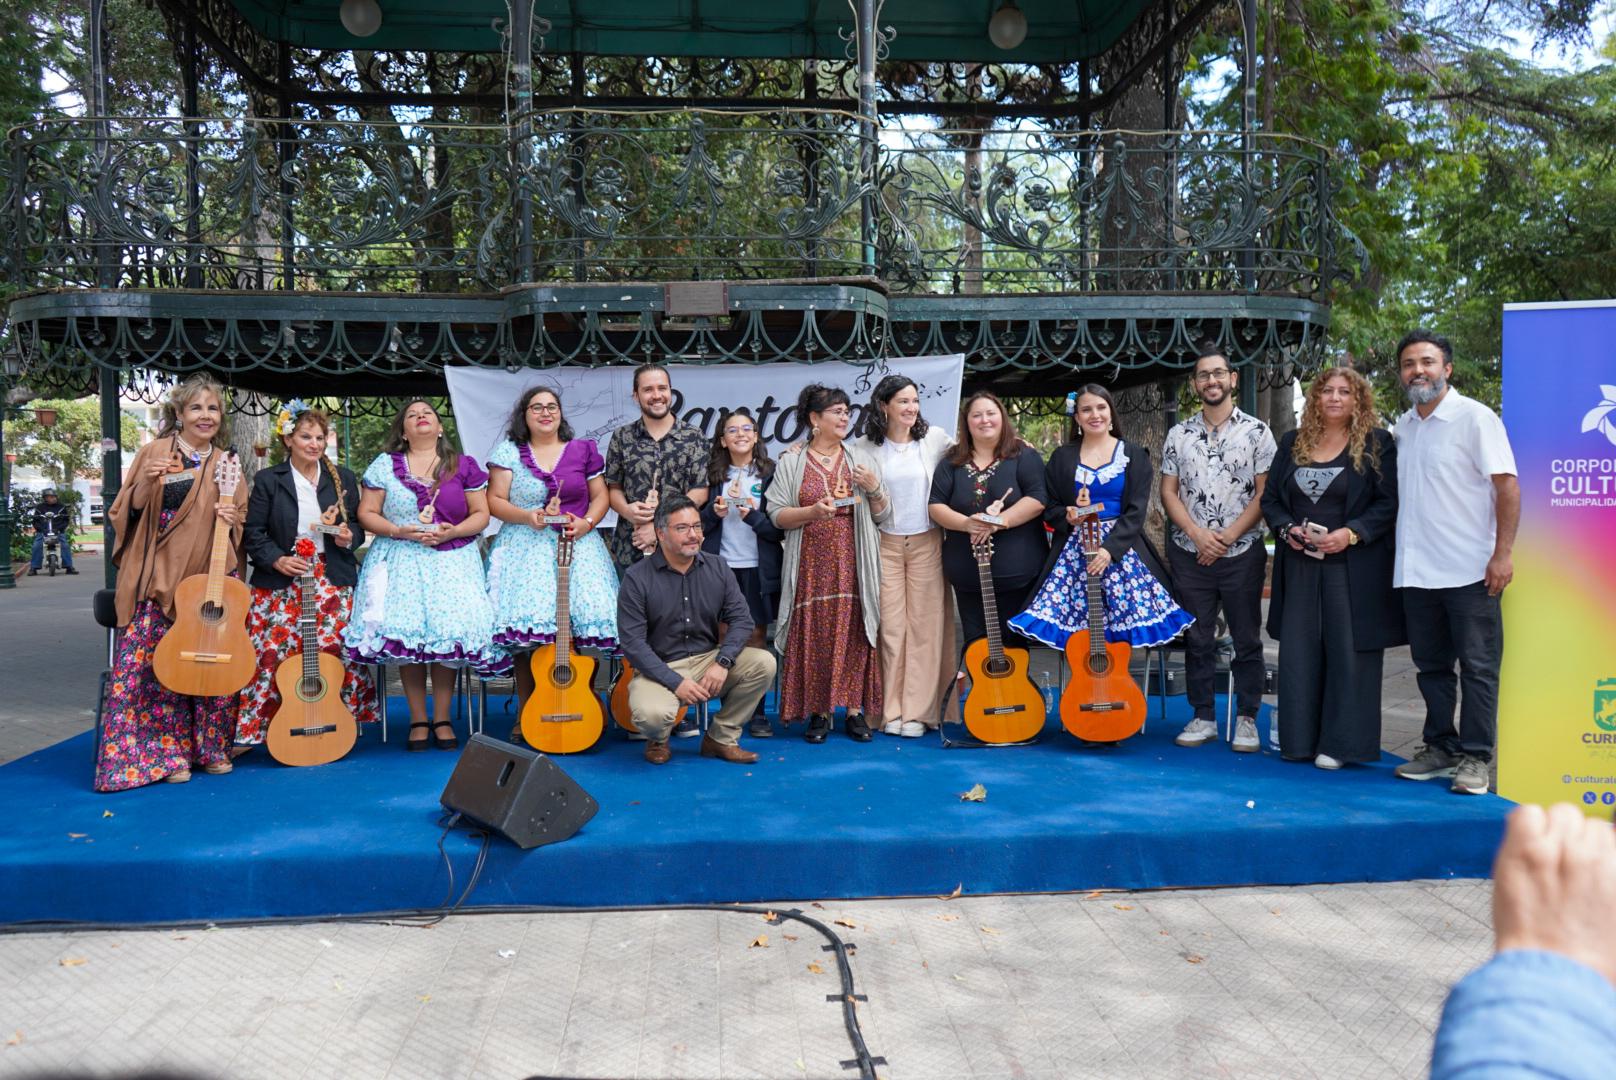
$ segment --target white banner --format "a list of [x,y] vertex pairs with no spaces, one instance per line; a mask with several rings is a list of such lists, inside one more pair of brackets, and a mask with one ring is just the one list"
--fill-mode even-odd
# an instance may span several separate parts
[[[819,383],[843,388],[852,400],[852,436],[860,433],[863,413],[876,381],[893,372],[913,379],[919,390],[923,418],[953,434],[957,421],[964,356],[956,355],[895,360],[891,365],[795,364],[669,365],[676,416],[712,437],[720,416],[728,409],[748,407],[757,421],[760,436],[773,451],[805,436],[804,422],[797,416],[796,401],[803,386]],[[632,366],[582,368],[563,367],[514,371],[452,366],[445,371],[463,451],[484,463],[505,431],[517,399],[529,387],[547,384],[560,392],[565,415],[577,438],[594,439],[604,457],[612,431],[640,416],[631,391]]]

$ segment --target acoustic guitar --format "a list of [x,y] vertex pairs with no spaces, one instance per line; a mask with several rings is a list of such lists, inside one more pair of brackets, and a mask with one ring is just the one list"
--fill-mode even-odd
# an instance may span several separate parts
[[1101,542],[1099,505],[1085,506],[1080,503],[1077,529],[1084,555],[1088,627],[1088,635],[1073,634],[1066,643],[1065,651],[1072,673],[1059,705],[1062,724],[1074,737],[1091,742],[1117,742],[1141,731],[1146,717],[1146,701],[1129,670],[1131,644],[1105,640],[1106,612],[1100,575],[1086,573],[1086,558],[1100,550]]
[[[346,669],[339,657],[319,650],[317,643],[318,618],[316,580],[311,572],[298,578],[302,608],[299,619],[300,652],[281,661],[273,678],[281,700],[267,727],[265,742],[270,755],[283,764],[293,766],[325,765],[340,759],[352,749],[357,739],[357,722],[340,697]],[[315,555],[312,542],[302,537],[295,547],[299,557],[312,560]]]
[[[153,654],[153,670],[160,684],[176,693],[194,696],[220,696],[234,694],[245,687],[256,671],[257,657],[245,627],[252,597],[246,584],[226,574],[234,551],[230,542],[230,526],[220,518],[215,520],[209,572],[184,578],[175,589],[175,620]],[[213,470],[222,503],[231,501],[241,481],[241,464],[233,453],[221,453]]]
[[[633,720],[629,700],[629,686],[635,671],[626,658],[622,661],[619,673],[612,686],[609,697],[609,710],[612,718],[619,727],[626,732],[637,733],[638,729]],[[676,724],[684,722],[690,706],[681,706],[675,720]]]
[[991,574],[992,541],[990,536],[971,545],[977,563],[987,635],[967,644],[963,664],[973,680],[963,708],[963,719],[969,733],[980,742],[1000,744],[1030,741],[1042,730],[1045,722],[1045,702],[1029,676],[1029,652],[1026,648],[1004,647]]
[[530,661],[536,687],[524,705],[519,718],[523,738],[529,746],[543,753],[564,754],[585,751],[597,743],[604,730],[604,711],[592,687],[596,660],[572,653],[569,591],[573,541],[562,532],[557,538],[556,591],[556,642],[536,648]]

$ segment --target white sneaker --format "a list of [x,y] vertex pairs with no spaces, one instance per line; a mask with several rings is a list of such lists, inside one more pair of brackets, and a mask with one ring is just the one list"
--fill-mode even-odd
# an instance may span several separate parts
[[1217,727],[1215,723],[1209,720],[1196,719],[1190,722],[1173,741],[1180,746],[1191,747],[1202,745],[1217,738]]
[[927,734],[928,730],[926,725],[918,721],[903,721],[899,733],[903,737],[912,738],[921,737]]
[[1248,753],[1255,753],[1261,748],[1255,720],[1249,717],[1239,717],[1236,723],[1235,732],[1232,742],[1232,749],[1237,752]]
[[881,728],[883,734],[891,736],[897,736],[901,734],[904,723],[901,719],[893,719],[884,723]]
[[1340,760],[1334,758],[1328,755],[1320,753],[1315,758],[1314,763],[1317,768],[1328,770],[1337,770],[1341,768],[1343,764]]

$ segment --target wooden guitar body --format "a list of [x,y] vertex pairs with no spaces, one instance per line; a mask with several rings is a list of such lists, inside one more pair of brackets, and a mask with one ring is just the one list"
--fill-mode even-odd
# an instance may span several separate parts
[[1023,648],[1002,647],[996,663],[988,637],[971,641],[965,650],[964,665],[971,678],[971,686],[963,707],[963,719],[969,733],[980,742],[999,744],[1029,741],[1040,733],[1045,723],[1045,701],[1029,677],[1029,651]]
[[[617,678],[614,682],[609,697],[609,708],[611,717],[622,730],[632,733],[637,733],[638,729],[633,721],[628,692],[630,683],[635,673],[631,664],[624,658]],[[688,713],[689,706],[681,706],[676,718],[676,724],[684,721]]]
[[1106,642],[1102,653],[1092,649],[1088,635],[1075,633],[1068,640],[1065,651],[1071,668],[1071,675],[1060,702],[1060,716],[1065,729],[1079,739],[1092,742],[1117,742],[1138,733],[1144,725],[1147,710],[1144,694],[1131,675],[1129,665],[1131,646],[1126,642]]
[[[241,691],[251,679],[257,667],[257,656],[245,626],[252,599],[248,585],[234,578],[212,579],[210,574],[196,574],[181,581],[175,591],[175,620],[158,645],[153,656],[153,672],[164,687],[176,693],[195,696],[223,696]],[[210,599],[210,589],[218,594]]]
[[560,664],[557,645],[550,644],[533,650],[531,665],[536,687],[519,714],[523,739],[529,746],[543,753],[562,754],[582,752],[594,746],[604,732],[604,711],[592,688],[596,662],[594,658],[573,654]]
[[290,766],[306,766],[327,764],[346,756],[357,740],[357,722],[342,700],[341,691],[345,676],[344,665],[338,657],[325,652],[316,652],[315,674],[309,675],[303,653],[289,655],[277,668],[274,681],[281,698],[279,707],[267,726],[265,741],[268,751],[277,761]]

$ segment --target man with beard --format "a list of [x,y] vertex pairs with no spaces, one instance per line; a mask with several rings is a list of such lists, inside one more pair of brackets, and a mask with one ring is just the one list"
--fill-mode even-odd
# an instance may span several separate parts
[[[620,576],[658,546],[652,522],[659,502],[670,495],[684,495],[699,508],[707,499],[706,473],[709,456],[708,440],[698,429],[678,421],[672,411],[673,397],[669,372],[663,365],[647,362],[634,370],[632,389],[641,417],[615,431],[609,441],[603,476],[608,488],[609,506],[619,515],[613,532],[606,538]],[[693,713],[675,729],[679,737],[692,737],[700,733]]]
[[[1399,504],[1393,585],[1401,588],[1412,657],[1426,710],[1421,753],[1395,769],[1397,777],[1420,781],[1451,776],[1452,792],[1485,795],[1496,741],[1498,681],[1503,645],[1500,596],[1514,575],[1511,554],[1519,519],[1520,497],[1515,460],[1501,420],[1491,410],[1451,389],[1452,349],[1447,339],[1420,328],[1407,334],[1398,345],[1399,375],[1413,406],[1397,422]],[[1458,730],[1454,728],[1456,705],[1460,705]]]
[[1265,681],[1261,628],[1261,603],[1267,556],[1262,540],[1260,498],[1277,446],[1268,425],[1234,406],[1238,378],[1225,355],[1214,347],[1204,345],[1192,371],[1192,387],[1204,406],[1200,412],[1173,427],[1165,439],[1161,472],[1161,500],[1173,526],[1167,550],[1175,594],[1196,621],[1186,630],[1185,661],[1188,700],[1194,717],[1174,741],[1180,746],[1195,747],[1217,738],[1214,704],[1216,665],[1215,621],[1221,607],[1236,649],[1232,669],[1238,717],[1231,745],[1236,752],[1256,752],[1260,744],[1256,723]]
[[645,760],[654,765],[666,764],[670,757],[668,739],[681,706],[695,708],[718,696],[723,701],[700,748],[700,755],[739,764],[754,764],[759,756],[738,746],[740,728],[752,715],[773,680],[776,668],[774,656],[764,649],[745,647],[753,627],[752,616],[734,575],[720,556],[702,551],[703,535],[699,511],[691,500],[676,492],[659,505],[653,518],[658,547],[624,574],[618,597],[619,643],[636,670],[627,693],[634,724],[646,737]]

